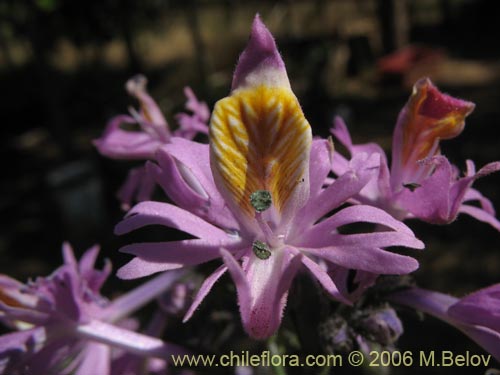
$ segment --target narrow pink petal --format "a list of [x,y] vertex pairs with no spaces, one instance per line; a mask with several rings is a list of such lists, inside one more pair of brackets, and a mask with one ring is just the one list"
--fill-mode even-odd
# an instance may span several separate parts
[[74,252],[71,246],[68,242],[64,242],[62,248],[64,263],[70,266],[76,271],[78,268],[78,263],[75,257]]
[[491,215],[495,216],[495,210],[490,200],[482,195],[479,191],[473,188],[469,188],[466,192],[464,198],[464,203],[466,202],[475,201],[479,202],[480,205],[482,209]]
[[337,247],[311,248],[302,248],[301,250],[310,254],[323,258],[328,261],[346,268],[366,271],[377,274],[399,275],[411,273],[417,269],[419,264],[414,258],[393,253],[377,248],[367,247],[371,244],[366,244],[364,248],[362,245],[354,246]]
[[302,263],[307,267],[310,272],[318,281],[327,292],[335,299],[349,305],[353,304],[343,296],[340,292],[337,286],[333,281],[326,271],[315,262],[307,256],[302,256]]
[[370,156],[366,154],[359,154],[354,156],[350,163],[350,170],[338,178],[327,188],[322,193],[308,201],[306,205],[299,214],[298,227],[308,226],[312,224],[329,212],[347,201],[360,191],[377,172],[380,158],[379,154],[374,154]]
[[461,299],[455,304],[448,309],[448,314],[455,319],[469,324],[485,326],[499,333],[500,333],[500,284],[496,284],[475,292]]
[[419,310],[434,316],[445,321],[449,322],[450,319],[447,314],[448,309],[460,299],[446,294],[431,291],[415,287],[399,292],[394,293],[389,296],[390,300]]
[[136,195],[143,178],[144,177],[145,167],[141,167],[135,168],[130,169],[127,175],[126,179],[118,191],[116,195],[118,199],[121,203],[121,206],[124,211],[128,211],[132,205],[137,199]]
[[410,235],[414,234],[407,226],[384,211],[375,207],[364,205],[356,205],[344,208],[330,217],[316,224],[306,231],[302,232],[300,236],[296,236],[290,243],[299,246],[305,246],[312,241],[321,241],[325,236],[325,234],[330,234],[336,232],[337,228],[350,224],[363,222],[367,223],[371,223],[384,226],[396,231]]
[[467,192],[469,190],[476,179],[498,171],[500,168],[500,162],[493,162],[486,165],[482,168],[476,173],[473,173],[474,167],[473,161],[467,160],[468,172],[468,176],[460,179],[451,186],[450,193],[450,210],[449,217],[452,221],[457,215],[458,211],[464,200]]
[[123,349],[131,353],[147,357],[155,357],[163,359],[170,358],[170,355],[185,354],[189,351],[176,345],[164,342],[162,340],[148,336],[132,331],[121,328],[101,321],[94,320],[86,324],[82,324],[77,327],[76,334],[82,338],[93,340],[104,344],[111,345],[114,347]]
[[187,322],[192,316],[201,303],[211,290],[214,285],[227,270],[228,268],[223,265],[218,268],[210,275],[205,279],[197,293],[191,305],[183,318],[183,322]]
[[136,75],[127,81],[126,88],[129,94],[135,97],[140,102],[141,110],[142,126],[151,127],[161,140],[165,142],[169,141],[170,133],[168,125],[159,107],[153,98],[149,94],[146,89],[147,83],[147,78],[142,75]]
[[222,230],[212,225],[195,215],[187,211],[170,204],[155,202],[143,202],[138,204],[128,212],[124,220],[117,225],[115,229],[115,234],[120,235],[148,225],[162,225],[168,227],[175,228],[197,237],[214,240],[227,238],[227,234]]
[[221,249],[221,255],[226,266],[236,286],[238,298],[238,302],[240,310],[240,313],[244,327],[247,327],[250,322],[251,318],[250,316],[252,303],[252,297],[249,283],[246,275],[236,260],[228,251]]
[[390,296],[390,300],[413,308],[417,309],[453,325],[489,352],[498,360],[500,360],[500,333],[489,328],[478,325],[470,325],[455,319],[448,314],[450,308],[459,301],[459,299],[448,295],[419,288],[412,288],[407,290],[395,293]]
[[152,159],[158,147],[163,143],[151,135],[141,131],[128,131],[120,129],[120,125],[124,123],[133,124],[137,121],[129,116],[123,115],[114,117],[110,120],[102,137],[93,141],[93,143],[101,154],[110,158],[117,159],[133,160],[138,159]]
[[333,151],[332,145],[328,140],[320,139],[315,139],[312,143],[311,149],[309,170],[310,190],[310,196],[313,197],[319,194],[332,167],[332,157]]
[[201,120],[207,122],[210,116],[210,111],[206,103],[199,101],[193,91],[190,87],[186,86],[184,89],[184,93],[187,99],[188,99],[186,103],[185,107],[194,114]]
[[78,263],[79,272],[81,273],[85,273],[94,270],[96,260],[100,250],[100,247],[97,245],[93,246],[87,250],[85,252],[80,259]]
[[20,307],[13,307],[8,305],[1,301],[0,302],[0,312],[3,312],[5,315],[5,319],[2,315],[2,319],[6,320],[10,325],[16,321],[20,321],[28,323],[35,325],[43,325],[50,319],[50,314],[32,309],[28,309]]
[[334,120],[334,124],[330,131],[341,144],[346,147],[348,151],[352,153],[352,149],[353,143],[349,131],[345,122],[340,116],[335,116]]
[[95,262],[99,253],[100,247],[96,245],[91,248],[84,253],[80,260],[78,265],[79,269],[79,272],[83,279],[85,279],[89,288],[94,291],[98,292],[110,274],[112,269],[111,262],[106,259],[104,267],[101,271],[95,268]]
[[459,329],[466,335],[487,351],[489,353],[498,361],[500,361],[500,333],[483,326],[456,325],[458,329]]
[[451,165],[447,159],[443,156],[437,156],[428,161],[428,163],[435,163],[435,168],[434,173],[428,178],[421,182],[421,186],[418,187],[413,191],[404,188],[398,198],[398,204],[410,212],[419,219],[433,223],[446,223],[450,221],[449,215],[450,211],[450,201],[449,197],[453,172]]
[[228,237],[224,240],[215,240],[195,239],[165,242],[158,242],[140,243],[127,245],[120,249],[120,251],[138,256],[141,259],[149,262],[164,263],[187,266],[200,264],[216,258],[220,257],[219,248],[224,247],[227,249],[234,249],[242,246],[241,240],[235,240]]
[[[334,119],[334,125],[330,130],[331,134],[345,147],[349,153],[351,158],[355,155],[361,153],[366,153],[367,155],[378,154],[380,155],[380,163],[384,162],[387,164],[385,153],[381,147],[377,144],[371,143],[353,145],[347,126],[342,118],[337,115]],[[342,156],[337,152],[334,157],[334,163],[333,168],[335,173],[339,176],[346,172],[348,168],[348,162],[346,158]]]
[[10,351],[27,351],[28,349],[27,345],[29,341],[33,341],[33,343],[37,343],[45,340],[45,328],[41,327],[27,329],[22,331],[9,333],[0,335],[0,353],[4,354]]
[[136,257],[130,261],[119,269],[118,268],[117,275],[120,279],[126,280],[139,278],[151,275],[155,273],[177,269],[183,267],[183,264],[162,263],[146,261],[138,257]]
[[338,247],[363,246],[363,244],[369,244],[370,247],[381,248],[395,246],[401,246],[418,249],[422,249],[425,245],[413,235],[390,231],[385,232],[365,233],[344,235],[338,234],[329,235],[325,234],[323,238],[318,237],[312,238],[308,244],[309,247]]
[[183,271],[173,270],[174,271],[166,272],[147,281],[132,290],[113,300],[110,305],[104,308],[102,312],[102,319],[108,322],[113,323],[120,321],[133,313],[169,289],[173,284],[175,282],[184,275]]
[[462,204],[457,212],[464,213],[478,220],[490,225],[498,231],[500,231],[500,221],[494,216],[485,210],[477,207],[468,205]]
[[80,356],[83,357],[82,361],[78,365],[74,374],[77,375],[87,375],[91,374],[108,375],[111,373],[111,349],[108,345],[97,343],[89,342],[85,347],[82,352]]

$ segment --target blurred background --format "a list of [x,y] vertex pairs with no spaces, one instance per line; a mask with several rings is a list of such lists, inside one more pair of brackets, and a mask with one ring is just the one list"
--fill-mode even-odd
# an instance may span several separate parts
[[[472,101],[477,105],[460,137],[443,143],[443,152],[463,170],[467,159],[473,159],[478,167],[500,158],[500,47],[500,2],[484,0],[300,0],[277,1],[253,0],[120,0],[0,0],[0,86],[3,91],[0,103],[2,180],[0,190],[0,214],[3,219],[0,234],[0,272],[22,279],[47,274],[60,263],[60,243],[70,241],[78,254],[94,243],[101,243],[104,256],[111,258],[116,268],[129,258],[118,254],[117,249],[130,240],[113,237],[113,226],[124,216],[115,194],[132,164],[101,158],[90,142],[100,136],[108,120],[135,104],[123,88],[126,80],[137,72],[148,76],[150,93],[158,102],[172,127],[176,126],[174,115],[184,108],[183,86],[190,86],[210,107],[229,92],[233,69],[248,37],[252,19],[258,11],[276,38],[284,58],[293,88],[316,135],[327,135],[335,113],[345,117],[356,143],[376,141],[389,151],[396,117],[411,92],[412,83],[427,75],[445,92]],[[460,217],[454,224],[442,227],[409,223],[428,248],[417,256],[423,267],[414,275],[422,286],[459,295],[500,281],[500,234],[493,229],[467,217]],[[414,351],[440,346],[455,351],[483,351],[460,334],[429,318],[423,327],[411,316],[400,346]],[[500,176],[494,175],[478,181],[476,186],[500,208]],[[428,369],[427,374],[456,373],[456,369]],[[113,279],[110,289],[124,286]]]

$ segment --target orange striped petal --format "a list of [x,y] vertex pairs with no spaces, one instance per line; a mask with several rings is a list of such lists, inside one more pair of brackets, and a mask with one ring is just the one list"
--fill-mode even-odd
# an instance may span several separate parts
[[274,206],[279,214],[283,215],[288,208],[300,206],[303,202],[298,202],[308,195],[309,188],[308,173],[309,156],[312,139],[310,126],[304,116],[297,99],[289,88],[275,86],[259,85],[251,88],[246,87],[234,91],[232,95],[221,100],[216,105],[211,118],[210,133],[211,161],[216,181],[228,195],[234,208],[234,205],[247,216],[254,217],[254,210],[250,203],[250,195],[257,190],[268,190],[271,194]]
[[412,95],[403,111],[403,115],[398,126],[402,136],[399,140],[395,139],[396,142],[403,142],[399,146],[402,165],[409,167],[416,166],[416,161],[436,155],[439,151],[438,144],[441,139],[450,139],[459,135],[463,130],[465,123],[465,117],[471,113],[474,108],[473,103],[454,98],[441,92],[433,85],[429,79],[422,79],[415,84]]

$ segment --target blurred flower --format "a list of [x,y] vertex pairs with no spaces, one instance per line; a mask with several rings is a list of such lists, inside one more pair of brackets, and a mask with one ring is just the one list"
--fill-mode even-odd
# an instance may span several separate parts
[[176,316],[185,314],[185,313],[189,307],[191,294],[194,290],[194,283],[190,282],[177,282],[165,293],[158,299],[159,305],[162,310],[166,313],[170,315]]
[[70,245],[65,244],[63,248],[64,264],[46,278],[41,277],[25,285],[4,275],[0,275],[0,319],[9,326],[20,331],[0,336],[0,369],[2,373],[15,374],[42,374],[55,373],[60,374],[73,373],[82,375],[92,373],[109,374],[111,370],[111,347],[123,350],[146,357],[151,356],[166,359],[170,353],[181,353],[186,351],[172,344],[167,344],[158,339],[137,333],[119,326],[129,326],[135,323],[126,317],[167,289],[179,275],[174,272],[147,282],[138,288],[110,302],[99,294],[99,290],[111,271],[111,266],[108,261],[102,270],[95,269],[94,264],[99,251],[98,247],[90,248],[77,263]]
[[[131,244],[121,250],[137,256],[118,271],[121,278],[136,278],[185,266],[195,265],[221,257],[225,263],[204,281],[184,320],[189,318],[220,277],[228,270],[236,284],[240,311],[244,327],[250,336],[261,339],[271,336],[279,327],[289,288],[297,271],[304,266],[334,298],[349,304],[327,272],[315,260],[322,259],[338,267],[368,271],[375,274],[403,274],[411,272],[419,266],[414,258],[385,251],[384,247],[401,246],[423,249],[423,244],[415,238],[410,229],[383,211],[369,206],[355,206],[342,209],[319,223],[320,219],[359,192],[372,177],[379,163],[377,155],[358,154],[348,165],[345,172],[327,188],[322,188],[331,169],[332,146],[328,140],[312,140],[310,127],[290,86],[283,61],[277,50],[273,37],[257,15],[254,21],[249,43],[240,57],[234,76],[231,95],[219,101],[213,112],[210,127],[210,149],[195,142],[179,139],[164,147],[163,160],[159,158],[160,166],[150,165],[161,185],[176,197],[173,201],[181,202],[184,209],[166,203],[144,202],[136,205],[116,228],[116,233],[121,234],[148,225],[157,224],[178,229],[198,238],[171,242]],[[346,235],[339,234],[336,228],[359,221],[373,223],[386,227],[387,231]],[[165,179],[164,170],[174,171],[172,157],[180,161],[184,168],[184,178]]]
[[393,308],[386,306],[380,308],[374,309],[368,312],[365,312],[359,320],[357,325],[359,330],[363,332],[363,336],[368,340],[383,345],[383,346],[392,345],[399,339],[403,332],[403,328],[402,324]]
[[192,114],[182,113],[175,116],[180,126],[178,130],[174,134],[182,138],[189,139],[193,139],[197,133],[208,134],[208,124],[210,117],[210,112],[206,103],[198,100],[191,88],[185,86],[184,91],[185,95],[188,99],[185,106],[187,110]]
[[[192,114],[183,113],[176,115],[180,126],[172,132],[158,105],[146,90],[147,80],[143,75],[137,75],[127,81],[126,86],[128,93],[139,101],[140,111],[130,108],[130,115],[119,115],[112,118],[109,122],[103,135],[98,139],[94,140],[94,144],[101,154],[112,159],[133,160],[155,160],[158,149],[167,144],[177,137],[191,139],[198,133],[207,134],[209,129],[207,124],[210,114],[208,107],[205,102],[200,102],[189,87],[185,87],[185,94],[187,98],[186,107]],[[131,170],[118,195],[125,209],[129,209],[132,201],[142,201],[151,199],[154,188],[154,181],[149,175],[146,167],[142,166]],[[135,124],[139,125],[139,130],[125,129],[121,127],[128,124],[130,128]]]
[[418,288],[413,288],[403,291],[395,293],[389,296],[390,300],[413,308],[422,311],[448,323],[454,326],[475,341],[498,360],[500,360],[500,284],[496,284],[487,288],[475,292],[461,299],[440,293]]
[[[126,88],[129,94],[133,96],[139,101],[140,107],[139,112],[133,108],[130,109],[131,115],[118,115],[111,119],[106,128],[102,137],[94,141],[94,145],[102,155],[115,159],[135,160],[154,159],[156,151],[161,145],[169,142],[172,135],[167,122],[153,98],[149,95],[146,89],[147,79],[141,75],[137,75],[128,80],[126,84]],[[127,130],[120,128],[124,124],[137,124],[140,130]]]
[[320,336],[324,343],[326,351],[332,353],[342,352],[346,353],[356,349],[361,350],[368,355],[371,350],[385,350],[394,349],[394,345],[403,333],[403,327],[401,322],[394,309],[387,304],[375,307],[363,307],[357,306],[351,309],[341,309],[341,313],[337,313],[331,316],[320,324]]
[[[490,201],[471,187],[475,179],[500,170],[500,162],[489,163],[477,172],[472,161],[467,160],[467,170],[464,177],[459,177],[459,169],[449,163],[447,158],[440,155],[439,144],[440,140],[454,138],[462,132],[465,122],[465,118],[474,108],[474,104],[443,94],[427,79],[422,79],[415,84],[413,92],[408,102],[399,114],[393,137],[392,162],[390,171],[384,151],[376,144],[353,145],[348,130],[342,119],[336,117],[334,127],[330,130],[334,135],[348,150],[352,157],[361,152],[380,154],[380,168],[377,178],[373,179],[355,198],[360,203],[373,205],[382,208],[398,219],[416,218],[432,223],[442,224],[452,222],[459,213],[466,213],[481,221],[485,222],[500,230],[500,223],[495,217],[495,212]],[[336,175],[344,173],[348,161],[336,153],[333,165]],[[465,204],[476,200],[480,207]]]

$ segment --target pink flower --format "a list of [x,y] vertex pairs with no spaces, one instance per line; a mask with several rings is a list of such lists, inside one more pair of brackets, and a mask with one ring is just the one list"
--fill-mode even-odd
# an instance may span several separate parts
[[[353,145],[348,130],[342,119],[336,118],[331,132],[349,151],[352,157],[361,152],[375,153],[380,155],[380,168],[377,176],[355,197],[358,202],[380,207],[399,219],[416,218],[432,223],[443,224],[453,222],[459,213],[466,213],[481,221],[485,222],[500,230],[500,223],[495,217],[495,212],[490,201],[471,187],[475,179],[500,170],[500,162],[489,163],[477,172],[472,161],[467,160],[467,169],[464,177],[459,177],[459,169],[449,163],[446,157],[440,154],[439,145],[440,140],[454,138],[462,132],[465,122],[465,118],[474,108],[474,104],[443,94],[427,79],[422,79],[415,84],[411,97],[400,113],[393,135],[392,164],[390,170],[383,150],[376,144]],[[335,173],[339,175],[343,173],[348,161],[337,154],[333,165]],[[466,203],[474,201],[479,202],[480,208]]]
[[449,295],[417,288],[413,288],[392,294],[389,298],[393,301],[422,311],[448,323],[454,326],[480,345],[498,360],[500,360],[500,284],[496,284],[487,288],[475,292],[461,299]]
[[[308,270],[334,299],[350,303],[339,290],[345,287],[336,285],[321,263],[326,262],[334,268],[362,270],[376,274],[403,274],[411,272],[419,266],[414,258],[393,253],[383,249],[394,245],[421,249],[423,245],[406,226],[380,209],[361,205],[344,208],[320,222],[331,211],[338,208],[363,188],[377,170],[379,155],[358,154],[347,164],[345,173],[328,187],[323,188],[330,170],[333,150],[329,141],[312,139],[311,129],[290,86],[285,67],[271,34],[257,16],[254,21],[249,42],[240,58],[234,75],[231,94],[217,103],[212,114],[210,126],[210,147],[179,139],[163,147],[163,160],[158,157],[159,165],[149,164],[160,184],[181,208],[166,203],[144,202],[136,205],[116,228],[117,235],[152,224],[176,228],[197,238],[170,242],[130,244],[121,250],[136,257],[118,271],[120,277],[130,279],[222,258],[224,264],[205,280],[185,317],[187,321],[219,278],[228,270],[236,285],[242,322],[249,336],[260,339],[268,337],[278,329],[286,302],[288,290],[297,272],[302,269]],[[384,227],[387,231],[345,235],[338,233],[339,227],[356,222],[370,222]],[[183,165],[183,176],[173,166],[173,157]]]
[[[172,132],[158,105],[146,90],[147,80],[143,75],[137,75],[127,81],[126,88],[129,94],[137,99],[140,105],[140,111],[130,108],[130,115],[119,115],[112,118],[109,122],[101,138],[94,140],[94,144],[101,154],[112,159],[133,160],[155,160],[157,151],[164,145],[168,144],[177,138],[193,139],[197,133],[208,134],[208,121],[210,114],[207,104],[198,100],[192,90],[187,86],[184,91],[187,98],[186,108],[192,114],[184,113],[176,115],[180,126]],[[133,201],[144,201],[151,198],[155,186],[154,181],[144,166],[131,169],[125,182],[118,193],[118,197],[123,205],[124,209],[128,210]],[[121,127],[128,124],[129,128],[135,124],[139,126],[138,130],[125,129]]]
[[77,263],[70,245],[63,246],[64,264],[47,277],[40,277],[26,285],[0,274],[0,320],[18,331],[0,336],[0,373],[23,374],[69,373],[82,374],[96,373],[105,375],[110,373],[112,364],[112,349],[114,354],[129,352],[143,357],[156,357],[166,361],[168,355],[187,352],[178,346],[165,343],[159,339],[141,334],[125,328],[134,322],[126,317],[166,290],[180,276],[176,273],[166,274],[150,281],[113,301],[109,301],[100,294],[99,290],[111,271],[111,266],[108,261],[102,270],[95,269],[94,264],[99,251],[98,247],[90,248]]

